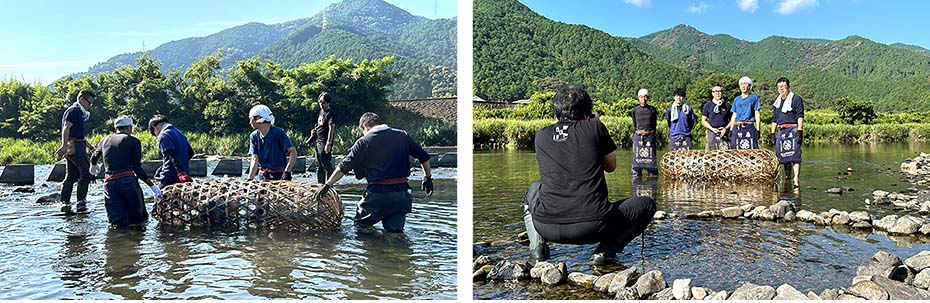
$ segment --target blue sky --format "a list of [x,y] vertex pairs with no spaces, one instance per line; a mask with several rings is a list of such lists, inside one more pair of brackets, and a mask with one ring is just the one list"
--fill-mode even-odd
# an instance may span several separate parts
[[678,24],[688,24],[708,34],[728,34],[737,38],[754,42],[773,35],[801,38],[823,38],[833,40],[841,39],[851,35],[857,35],[885,44],[898,42],[915,45],[930,49],[930,31],[928,31],[927,14],[930,10],[930,1],[828,0],[676,0],[672,1],[650,0],[584,0],[571,3],[547,0],[519,0],[535,11],[548,18],[568,23],[588,25],[616,36],[637,37],[673,27]]
[[[189,0],[165,0],[140,2],[108,0],[83,1],[29,0],[25,1],[2,1],[2,16],[0,22],[0,79],[14,78],[31,82],[38,80],[46,84],[66,74],[85,71],[91,66],[118,54],[139,51],[144,47],[149,50],[163,43],[190,37],[205,36],[230,27],[250,22],[273,24],[312,16],[338,0],[283,0],[265,1],[243,0],[211,1]],[[451,0],[385,0],[413,14],[431,18],[448,18],[456,16],[456,0]]]

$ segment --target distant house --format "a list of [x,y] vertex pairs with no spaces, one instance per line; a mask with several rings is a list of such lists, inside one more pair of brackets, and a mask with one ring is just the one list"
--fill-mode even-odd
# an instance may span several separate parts
[[492,109],[511,108],[515,107],[515,104],[506,102],[500,102],[488,101],[482,98],[477,96],[473,96],[473,108],[480,109]]

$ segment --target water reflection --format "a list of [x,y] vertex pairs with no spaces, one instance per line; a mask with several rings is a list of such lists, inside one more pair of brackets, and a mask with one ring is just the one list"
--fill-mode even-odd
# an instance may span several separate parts
[[779,192],[775,182],[765,183],[708,182],[699,181],[691,182],[672,179],[664,179],[661,188],[662,199],[665,203],[666,211],[675,212],[697,212],[707,210],[717,210],[728,207],[749,204],[757,206],[765,206],[775,204],[780,198]]
[[104,240],[104,248],[105,262],[103,267],[105,276],[111,279],[104,284],[103,291],[120,296],[125,299],[141,299],[143,294],[135,289],[139,284],[142,278],[139,272],[141,268],[139,265],[142,255],[141,248],[141,244],[144,237],[144,229],[124,229],[111,228],[106,232],[106,236]]

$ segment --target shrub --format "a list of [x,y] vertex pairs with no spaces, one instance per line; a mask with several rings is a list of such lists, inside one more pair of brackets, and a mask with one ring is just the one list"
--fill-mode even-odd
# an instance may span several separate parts
[[874,107],[872,103],[867,101],[855,100],[845,97],[837,100],[835,107],[843,123],[856,125],[863,124],[870,124],[877,116],[874,111]]

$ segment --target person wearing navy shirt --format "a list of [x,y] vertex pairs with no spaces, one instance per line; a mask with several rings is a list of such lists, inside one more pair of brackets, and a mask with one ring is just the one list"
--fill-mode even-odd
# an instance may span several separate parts
[[611,202],[608,198],[608,188],[605,173],[614,172],[617,166],[615,151],[617,147],[604,124],[592,115],[593,103],[587,92],[578,86],[568,85],[559,88],[553,100],[553,108],[558,121],[540,130],[535,136],[535,147],[540,179],[531,185],[523,199],[524,222],[530,242],[531,260],[542,261],[548,259],[550,254],[546,241],[568,244],[598,244],[591,259],[594,264],[605,264],[614,260],[630,241],[643,232],[651,221],[656,210],[655,201],[649,197],[636,197]]
[[160,195],[160,190],[149,178],[141,166],[142,151],[140,141],[133,136],[133,119],[127,116],[122,116],[117,118],[114,124],[116,132],[104,138],[100,143],[100,148],[93,153],[91,160],[95,165],[102,156],[106,169],[104,201],[109,223],[118,227],[126,227],[132,225],[142,225],[148,218],[148,214],[143,202],[143,193],[137,181],[141,180],[150,186],[156,198]]
[[732,113],[730,125],[729,123],[727,128],[731,128],[731,149],[758,149],[758,138],[761,125],[760,112],[761,105],[759,96],[751,92],[753,82],[751,78],[744,76],[739,79],[739,86],[742,94],[734,98],[733,104],[731,109]]
[[714,84],[711,90],[712,96],[712,100],[707,102],[703,107],[701,124],[706,128],[706,150],[724,150],[728,148],[729,142],[727,135],[728,130],[727,126],[731,118],[731,104],[724,99],[724,90],[721,84]]
[[406,220],[406,214],[412,212],[412,198],[408,181],[410,174],[410,166],[409,157],[414,157],[419,161],[424,172],[421,188],[428,196],[432,195],[433,185],[428,153],[403,130],[388,127],[376,113],[366,112],[359,118],[359,125],[364,135],[355,142],[345,157],[315,196],[318,201],[346,174],[353,171],[357,179],[367,179],[367,186],[357,207],[354,223],[358,228],[366,228],[380,222],[385,231],[393,233],[402,233]]
[[163,163],[155,177],[161,184],[164,187],[172,184],[192,181],[190,174],[190,160],[193,156],[193,151],[185,135],[173,125],[169,123],[167,117],[156,113],[149,121],[149,131],[156,139],[161,153],[163,157]]
[[691,132],[693,128],[696,117],[692,109],[688,104],[684,103],[686,92],[683,88],[679,88],[674,91],[674,102],[666,112],[665,117],[668,123],[670,131],[670,141],[669,139],[670,150],[689,150],[693,148],[693,142]]
[[254,130],[250,135],[250,141],[249,152],[252,156],[248,179],[267,180],[292,180],[292,172],[297,159],[297,151],[283,129],[273,126],[275,119],[268,107],[264,105],[256,105],[250,111],[250,125]]
[[85,122],[89,120],[90,114],[89,110],[97,96],[92,90],[81,90],[78,94],[76,102],[66,109],[62,117],[61,144],[56,153],[58,158],[66,157],[66,174],[61,189],[61,211],[65,213],[73,213],[70,204],[70,200],[73,190],[74,184],[77,183],[77,212],[87,211],[86,200],[89,184],[93,178],[90,172],[90,165],[87,150],[88,146],[85,137]]
[[776,149],[776,154],[780,163],[784,165],[786,179],[788,175],[790,166],[793,173],[792,176],[793,186],[799,189],[799,178],[801,158],[801,146],[803,139],[804,106],[802,98],[790,90],[790,82],[786,77],[781,77],[776,82],[779,94],[772,106],[773,114],[771,128],[771,133],[776,135],[775,143]]

